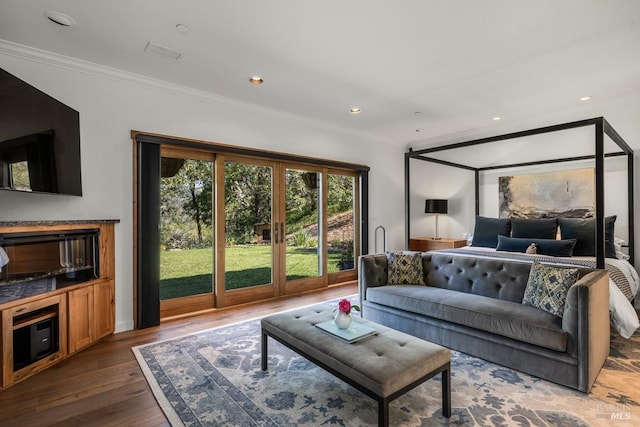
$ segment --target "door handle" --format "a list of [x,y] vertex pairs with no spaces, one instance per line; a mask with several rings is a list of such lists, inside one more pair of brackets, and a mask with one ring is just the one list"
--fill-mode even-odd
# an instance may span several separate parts
[[284,226],[284,222],[281,222],[280,225],[281,226],[280,241],[281,243],[285,243]]
[[278,225],[277,221],[274,225],[274,240],[275,244],[278,244]]

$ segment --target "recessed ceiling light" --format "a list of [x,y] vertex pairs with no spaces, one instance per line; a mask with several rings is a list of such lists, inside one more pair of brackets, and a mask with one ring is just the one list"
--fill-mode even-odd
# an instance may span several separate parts
[[580,98],[580,101],[588,101],[592,99],[592,97],[590,96],[584,96]]
[[264,83],[264,79],[258,76],[253,76],[249,78],[249,82],[255,85],[259,85]]
[[359,108],[351,108],[350,111],[350,113],[354,114],[358,114],[361,113],[361,109]]
[[497,121],[501,120],[501,117],[497,116],[496,116],[492,118],[492,120]]
[[177,24],[175,28],[176,28],[176,30],[183,33],[187,33],[189,30],[188,26],[184,24]]
[[70,16],[60,12],[56,11],[44,11],[44,16],[54,23],[63,26],[67,27],[76,25],[76,21]]

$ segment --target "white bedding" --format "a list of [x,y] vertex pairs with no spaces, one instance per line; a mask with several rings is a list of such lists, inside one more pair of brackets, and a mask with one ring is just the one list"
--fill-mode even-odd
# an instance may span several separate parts
[[[630,301],[627,300],[616,284],[610,278],[609,282],[610,296],[609,306],[611,315],[611,322],[613,327],[619,332],[622,337],[627,338],[631,337],[640,326],[640,321],[636,311]],[[612,258],[605,261],[615,265],[627,276],[634,298],[637,296],[640,283],[640,278],[634,267],[627,261]]]
[[[630,338],[640,326],[640,322],[636,310],[610,276],[609,283],[610,296],[609,301],[609,306],[612,326],[620,335],[626,339]],[[628,261],[612,258],[606,258],[606,264],[614,266],[624,274],[629,284],[633,297],[637,296],[640,285],[640,277],[635,269]],[[512,255],[515,253],[498,251],[492,248],[478,247],[468,247],[459,248],[461,253],[466,249],[476,252],[471,256],[477,256],[477,252],[505,253],[505,255]],[[595,257],[572,257],[571,260],[595,261]],[[566,260],[563,264],[563,258],[554,258],[557,260],[556,264],[563,265],[567,265]],[[537,257],[543,257],[538,255],[526,255],[531,258],[531,263]],[[543,256],[548,260],[549,256]]]

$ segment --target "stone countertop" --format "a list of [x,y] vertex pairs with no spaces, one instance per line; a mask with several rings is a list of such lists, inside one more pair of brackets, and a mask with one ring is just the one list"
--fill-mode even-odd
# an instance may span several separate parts
[[96,220],[82,219],[76,220],[34,220],[22,221],[18,220],[14,221],[0,221],[0,227],[8,227],[31,226],[48,226],[63,225],[86,224],[101,224],[118,223],[121,221],[118,219],[100,219]]

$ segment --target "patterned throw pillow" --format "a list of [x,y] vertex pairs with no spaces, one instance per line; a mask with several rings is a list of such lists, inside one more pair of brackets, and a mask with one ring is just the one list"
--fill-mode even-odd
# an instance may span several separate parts
[[578,280],[578,268],[557,268],[543,265],[535,261],[531,268],[522,303],[531,306],[538,308],[559,317],[563,316],[566,299],[569,288]]
[[423,276],[422,253],[418,252],[412,253],[395,252],[391,253],[387,253],[388,262],[389,266],[388,271],[388,285],[425,285]]

